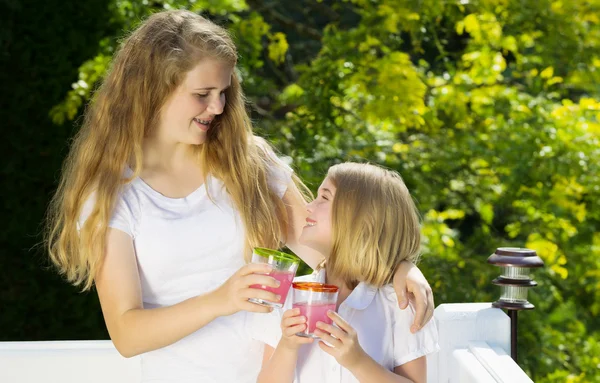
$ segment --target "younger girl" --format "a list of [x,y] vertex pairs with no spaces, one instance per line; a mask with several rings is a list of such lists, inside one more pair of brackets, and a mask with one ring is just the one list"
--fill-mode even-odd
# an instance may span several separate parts
[[[328,312],[335,325],[318,322],[315,334],[322,340],[318,342],[295,335],[306,328],[306,317],[300,315],[299,309],[286,310],[281,321],[281,327],[262,324],[262,334],[254,336],[266,343],[262,370],[258,382],[325,382],[330,383],[345,382],[426,382],[426,355],[438,351],[437,332],[434,321],[429,322],[419,333],[411,334],[408,325],[414,317],[412,310],[400,310],[391,283],[394,269],[404,260],[414,261],[419,254],[420,232],[418,213],[408,190],[398,173],[367,164],[345,163],[330,168],[326,177],[319,189],[317,198],[307,206],[308,217],[299,242],[323,253],[327,259],[325,269],[308,277],[314,281],[337,285],[339,289],[337,312]],[[291,308],[292,300],[289,296],[285,305]]]

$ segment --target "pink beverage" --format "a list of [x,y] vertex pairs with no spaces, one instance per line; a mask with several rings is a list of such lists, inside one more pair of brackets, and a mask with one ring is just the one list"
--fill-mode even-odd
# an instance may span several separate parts
[[327,311],[336,311],[337,298],[338,294],[338,287],[334,285],[326,284],[315,282],[295,282],[293,285],[293,308],[298,308],[300,311],[300,315],[305,316],[307,320],[305,330],[296,334],[297,336],[319,338],[313,334],[316,328],[316,324],[320,321],[327,324],[331,324],[332,320],[327,315]]
[[250,302],[266,306],[282,308],[285,302],[291,285],[299,264],[299,260],[295,257],[279,251],[271,249],[257,247],[253,249],[252,259],[252,263],[261,263],[271,265],[271,272],[267,275],[279,281],[280,285],[276,288],[255,284],[250,286],[250,288],[265,290],[279,295],[280,299],[276,302],[269,301],[259,298],[253,297],[248,299]]
[[307,317],[307,323],[306,321],[307,328],[303,333],[307,335],[312,335],[316,328],[316,323],[320,321],[327,324],[332,324],[332,320],[327,315],[328,311],[336,311],[336,303],[325,302],[321,301],[322,302],[310,302],[294,303],[293,308],[300,308],[300,313],[299,315]]
[[252,285],[249,287],[253,288],[262,289],[267,291],[272,292],[280,296],[280,301],[276,302],[282,306],[285,302],[295,274],[295,272],[275,270],[274,268],[268,275],[274,278],[280,282],[280,287],[274,288],[269,286],[259,285]]

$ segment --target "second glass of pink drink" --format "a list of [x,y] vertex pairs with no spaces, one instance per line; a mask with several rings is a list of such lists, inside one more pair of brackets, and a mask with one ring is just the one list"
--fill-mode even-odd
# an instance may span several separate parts
[[326,315],[329,310],[336,312],[336,308],[338,293],[338,286],[312,282],[297,282],[293,284],[293,308],[300,308],[300,315],[307,317],[306,330],[295,335],[306,337],[318,338],[314,333],[318,321],[332,325],[332,320]]
[[283,307],[291,285],[299,264],[298,259],[292,255],[272,249],[262,248],[253,248],[252,263],[266,263],[272,266],[272,270],[268,275],[278,280],[281,284],[277,288],[261,285],[252,285],[249,287],[261,289],[272,292],[280,296],[279,302],[272,302],[257,298],[250,298],[249,301],[263,305],[273,307]]

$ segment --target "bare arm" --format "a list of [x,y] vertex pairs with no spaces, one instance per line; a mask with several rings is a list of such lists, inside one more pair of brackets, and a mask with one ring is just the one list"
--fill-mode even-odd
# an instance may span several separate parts
[[418,267],[411,262],[403,261],[398,267],[393,278],[393,286],[398,298],[399,307],[404,310],[409,306],[409,301],[413,302],[415,310],[415,317],[410,329],[412,333],[416,333],[433,317],[435,305],[434,306],[433,294],[430,286]]
[[280,345],[275,349],[268,345],[265,346],[262,368],[257,380],[257,383],[293,383],[295,368],[299,350],[281,347]]
[[258,378],[257,383],[289,383],[293,382],[299,348],[304,344],[309,344],[313,342],[312,338],[305,338],[294,335],[302,331],[306,328],[306,317],[300,315],[300,310],[296,308],[285,312],[281,322],[282,336],[275,350],[268,345],[265,345],[262,368]]
[[408,362],[400,366],[395,366],[394,373],[402,376],[407,378],[416,383],[426,383],[427,379],[427,363],[426,356],[423,356]]
[[275,294],[261,290],[248,288],[253,283],[275,286],[275,281],[271,277],[252,273],[268,271],[261,265],[246,265],[221,286],[212,292],[194,297],[169,307],[143,310],[141,286],[132,239],[128,234],[116,229],[109,229],[107,239],[107,249],[102,266],[95,281],[107,329],[116,348],[126,358],[170,345],[201,328],[219,316],[229,315],[241,310],[260,312],[268,312],[268,308],[253,304],[247,301],[247,297],[254,296],[269,300],[275,300]]
[[349,371],[358,379],[360,383],[406,383],[410,382],[419,383],[426,383],[426,357],[421,357],[409,362],[395,368],[393,372],[386,369],[368,356]]
[[325,257],[319,252],[309,247],[300,244],[298,240],[306,223],[307,213],[306,206],[306,202],[294,182],[291,182],[288,187],[283,197],[283,201],[286,206],[289,221],[286,245],[305,262],[314,269]]

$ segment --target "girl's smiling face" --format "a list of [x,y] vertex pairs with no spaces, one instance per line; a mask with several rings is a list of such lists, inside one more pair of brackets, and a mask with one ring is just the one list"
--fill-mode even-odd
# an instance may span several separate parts
[[163,107],[158,132],[158,138],[165,143],[179,143],[195,145],[203,144],[206,140],[207,132],[210,128],[215,117],[223,113],[226,104],[225,91],[231,84],[233,68],[230,64],[208,58],[200,61],[198,65],[187,73],[183,81],[168,99]]
[[307,205],[308,216],[306,220],[306,224],[299,239],[300,243],[321,252],[326,257],[328,257],[332,246],[332,236],[333,232],[332,225],[332,207],[336,191],[336,187],[329,178],[325,179],[319,188],[317,198]]

